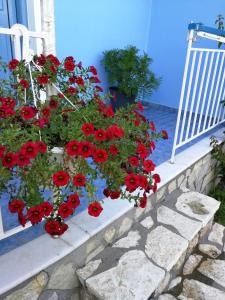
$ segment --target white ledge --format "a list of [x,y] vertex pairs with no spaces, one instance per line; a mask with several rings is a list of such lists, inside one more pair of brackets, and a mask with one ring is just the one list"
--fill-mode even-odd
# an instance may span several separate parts
[[[124,200],[115,200],[105,199],[103,206],[104,209],[101,216],[97,218],[89,216],[86,210],[82,212],[68,221],[69,229],[61,238],[54,239],[45,234],[1,256],[0,257],[1,274],[0,279],[0,295],[8,291],[46,268],[73,251],[97,233],[124,214],[133,208],[133,205]],[[156,172],[160,174],[161,178],[161,182],[159,188],[166,184],[176,177],[200,159],[209,153],[212,150],[208,136],[182,152],[175,157],[175,163],[165,162],[156,168]],[[213,134],[222,142],[224,128]]]

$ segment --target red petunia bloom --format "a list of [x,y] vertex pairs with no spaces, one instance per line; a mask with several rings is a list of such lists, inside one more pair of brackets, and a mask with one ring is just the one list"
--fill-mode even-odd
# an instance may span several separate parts
[[21,151],[20,150],[17,154],[17,164],[19,167],[23,167],[29,165],[30,163],[30,159]]
[[19,211],[18,216],[18,220],[19,224],[23,226],[24,227],[25,227],[27,219],[26,218],[21,211],[20,213]]
[[163,139],[168,139],[168,134],[166,130],[162,130],[162,135]]
[[94,217],[98,217],[101,213],[103,209],[100,203],[96,201],[97,202],[94,202],[90,203],[88,207],[88,211],[89,215],[90,215]]
[[133,173],[129,174],[125,177],[125,185],[127,186],[127,190],[130,191],[134,191],[139,185],[139,179],[138,175],[137,175]]
[[42,205],[40,205],[44,215],[45,216],[47,217],[48,216],[52,213],[53,209],[53,205],[50,203],[46,201],[42,203],[40,204]]
[[149,143],[149,147],[152,152],[153,149],[154,151],[156,147],[154,141],[150,141]]
[[79,76],[75,81],[78,85],[83,86],[84,86],[84,82],[83,78]]
[[147,198],[146,193],[144,193],[142,198],[141,198],[139,203],[139,207],[144,208],[146,207],[147,203]]
[[147,176],[142,175],[138,175],[139,185],[141,187],[145,190],[148,188],[148,181],[146,177]]
[[100,129],[96,130],[94,135],[96,140],[99,141],[104,141],[106,137],[106,132],[104,130]]
[[42,209],[41,205],[37,205],[35,206],[34,206],[28,209],[27,214],[27,216],[29,220],[32,224],[33,225],[38,223],[41,222],[43,217],[44,217],[44,213]]
[[52,109],[57,109],[58,105],[58,101],[54,99],[50,99],[49,104],[49,108]]
[[68,184],[70,178],[68,173],[62,170],[60,171],[59,171],[53,174],[53,177],[52,175],[54,185],[59,186],[57,187],[61,186],[64,186]]
[[60,64],[60,62],[57,57],[51,54],[49,54],[46,58],[49,59],[57,68]]
[[101,81],[97,76],[93,76],[88,79],[93,83],[101,83]]
[[109,197],[110,195],[110,190],[107,188],[106,187],[103,191],[104,196]]
[[22,119],[27,120],[34,118],[34,117],[36,114],[35,109],[33,107],[27,106],[23,106],[22,108],[21,106],[20,113],[20,117],[21,115]]
[[143,112],[144,110],[143,105],[139,102],[138,104],[137,102],[137,107],[139,111]]
[[27,89],[29,86],[29,82],[27,80],[23,79],[20,80],[20,85],[25,89]]
[[116,124],[113,125],[107,128],[106,135],[107,135],[107,139],[110,140],[114,139],[121,138],[124,136],[124,130],[116,125]]
[[94,128],[93,124],[89,123],[84,123],[86,124],[83,124],[81,128],[85,136],[86,135],[92,135],[94,132]]
[[110,144],[109,151],[110,153],[114,155],[118,154],[119,152],[119,151],[116,145],[112,144],[111,146]]
[[8,67],[11,71],[16,69],[17,65],[18,67],[19,61],[17,59],[13,59],[9,62]]
[[73,214],[74,211],[72,207],[67,203],[62,203],[59,207],[58,211],[58,215],[64,219],[68,217]]
[[137,157],[133,156],[131,157],[129,157],[128,160],[131,166],[135,168],[138,167],[139,163],[139,161]]
[[73,182],[74,186],[80,187],[85,186],[86,182],[86,179],[84,175],[80,173],[79,173],[73,177]]
[[6,146],[5,148],[4,146],[0,144],[0,159],[3,158],[4,154],[6,150]]
[[143,164],[144,168],[147,173],[149,173],[153,171],[154,171],[155,167],[155,164],[150,160],[145,160]]
[[67,202],[72,208],[76,209],[80,204],[80,200],[77,194],[75,193],[73,194],[72,194],[68,197],[68,201]]
[[55,220],[48,220],[45,224],[45,226],[44,227],[47,233],[53,236],[57,235],[61,235],[68,229],[68,225],[66,224],[61,224],[59,221]]
[[92,144],[88,141],[83,141],[79,143],[79,155],[84,156],[82,157],[86,158],[91,156],[93,152],[93,148]]
[[70,60],[66,60],[64,63],[64,67],[66,71],[71,72],[74,70],[75,66],[74,62]]
[[13,200],[9,202],[8,207],[10,212],[13,213],[17,213],[22,212],[25,206],[25,202],[23,200],[19,199],[13,199]]
[[103,149],[97,149],[94,151],[93,158],[96,163],[101,163],[105,162],[108,158],[108,156],[107,152]]
[[5,98],[4,97],[0,97],[0,101],[2,104],[2,106],[3,108],[14,109],[14,108],[16,105],[16,100],[13,99],[9,97]]
[[50,113],[50,108],[49,107],[45,107],[41,109],[41,112],[44,117],[49,117],[51,112]]
[[36,142],[36,143],[38,147],[39,152],[44,153],[46,153],[47,149],[47,145],[43,142],[41,141],[40,141]]
[[33,121],[33,124],[38,127],[41,128],[42,128],[47,124],[49,123],[49,119],[47,118],[39,118],[41,119],[37,119]]
[[139,155],[141,159],[145,159],[147,155],[147,150],[144,144],[140,143],[139,142],[137,149],[136,148],[136,153],[139,154]]
[[7,168],[11,168],[15,166],[17,162],[17,156],[14,154],[10,152],[6,153],[3,157],[2,161],[2,165]]
[[38,143],[31,142],[33,141],[29,141],[25,143],[21,148],[21,152],[30,159],[34,159],[38,154],[39,150],[39,148],[37,144]]
[[150,129],[154,132],[156,131],[155,125],[153,121],[150,121],[149,124]]
[[97,75],[97,70],[94,66],[90,66],[89,69],[90,73],[91,71],[93,75]]
[[70,141],[66,146],[66,153],[70,156],[75,156],[79,155],[79,151],[80,149],[79,147],[80,143],[78,141],[74,140]]
[[110,118],[114,117],[114,112],[112,106],[112,105],[107,106],[109,107],[105,107],[105,109],[103,111],[104,116],[108,117],[108,118],[112,117]]
[[70,76],[68,80],[70,84],[71,84],[75,83],[76,77],[74,76],[71,77]]
[[37,58],[37,64],[41,66],[44,66],[46,62],[46,57],[42,54],[38,57]]
[[77,92],[79,91],[75,88],[71,86],[70,86],[67,91],[68,94],[71,95],[79,93]]
[[155,174],[152,176],[156,184],[161,182],[161,178],[160,178],[159,174]]
[[48,76],[49,75],[43,74],[41,76],[40,74],[37,78],[38,83],[42,85],[45,84],[47,84],[49,79]]
[[118,199],[120,197],[121,191],[110,191],[110,194],[109,195],[111,199]]
[[141,121],[137,119],[136,121],[135,119],[135,126],[138,127],[140,125]]

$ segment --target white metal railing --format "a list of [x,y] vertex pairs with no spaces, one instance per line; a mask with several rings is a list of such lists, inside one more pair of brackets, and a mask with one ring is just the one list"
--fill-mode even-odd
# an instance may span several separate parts
[[[213,29],[203,26],[196,26],[197,29],[190,29],[188,36],[188,45],[184,70],[177,120],[171,159],[171,163],[174,163],[175,151],[182,146],[219,125],[225,121],[225,110],[221,102],[225,97],[225,50],[214,48],[216,49],[201,48],[193,47],[193,43],[197,37],[203,37],[212,40],[219,41],[225,43],[225,32]],[[204,32],[204,27],[207,31]],[[217,47],[216,42],[214,47]]]
[[[29,62],[32,58],[33,53],[34,55],[34,50],[30,48],[30,39],[33,38],[40,39],[42,40],[42,44],[43,50],[45,49],[46,37],[47,37],[45,32],[39,32],[29,31],[24,25],[20,24],[16,24],[9,28],[0,28],[0,34],[8,35],[11,36],[13,49],[14,57],[19,60],[23,59]],[[1,208],[1,204],[0,206],[0,240],[4,239],[24,230],[30,227],[32,223],[28,223],[27,222],[26,227],[18,226],[6,231],[4,230],[3,223],[3,218]]]

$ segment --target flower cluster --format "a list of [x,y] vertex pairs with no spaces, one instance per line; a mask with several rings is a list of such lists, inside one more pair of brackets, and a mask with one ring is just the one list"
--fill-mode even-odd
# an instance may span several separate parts
[[[1,124],[0,139],[0,191],[7,190],[11,197],[9,207],[10,213],[17,213],[19,222],[23,227],[28,220],[34,225],[45,220],[44,229],[51,235],[61,235],[69,228],[64,220],[73,215],[78,207],[82,204],[82,196],[87,195],[89,199],[88,212],[92,217],[97,217],[103,212],[102,199],[97,198],[95,179],[100,178],[105,179],[106,185],[102,193],[108,199],[127,199],[134,202],[135,206],[144,208],[147,203],[147,196],[151,191],[155,193],[161,176],[152,173],[155,169],[155,165],[151,158],[151,154],[155,147],[155,141],[159,138],[168,139],[166,130],[157,133],[154,123],[147,120],[143,115],[143,107],[139,102],[113,112],[112,106],[108,104],[107,97],[103,96],[96,68],[92,66],[85,68],[71,56],[61,62],[53,55],[35,57],[31,63],[32,76],[31,78],[24,61],[13,60],[8,63],[8,67],[11,72],[8,87],[0,89],[0,120]],[[8,180],[18,180],[20,186],[12,191],[8,189]],[[50,196],[46,196],[46,192],[50,192]],[[45,98],[43,102],[43,93]]]

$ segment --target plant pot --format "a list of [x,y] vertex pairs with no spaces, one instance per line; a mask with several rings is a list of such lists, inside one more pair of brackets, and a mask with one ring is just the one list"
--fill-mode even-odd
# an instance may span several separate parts
[[133,104],[135,101],[136,96],[127,97],[124,93],[119,92],[117,87],[111,87],[109,88],[110,94],[114,97],[111,99],[111,103],[114,111],[122,107],[125,107],[130,104]]

